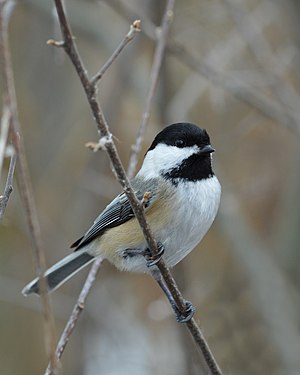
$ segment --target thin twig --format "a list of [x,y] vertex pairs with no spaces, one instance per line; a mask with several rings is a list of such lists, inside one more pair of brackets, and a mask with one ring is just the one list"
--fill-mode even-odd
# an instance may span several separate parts
[[31,237],[36,273],[40,279],[41,297],[44,320],[46,350],[53,368],[56,368],[55,351],[55,343],[56,339],[54,321],[49,298],[46,291],[47,287],[43,274],[46,268],[46,264],[41,237],[39,224],[32,190],[24,148],[23,139],[18,114],[13,73],[12,68],[9,48],[7,31],[11,13],[13,9],[14,1],[10,0],[3,0],[0,4],[0,51],[3,82],[4,103],[8,106],[10,113],[10,125],[12,141],[18,160],[17,170],[20,194],[24,207]]
[[[87,72],[80,56],[63,8],[61,0],[54,0],[56,7],[61,29],[63,36],[63,47],[71,60],[78,74],[84,89],[101,137],[99,141],[102,148],[104,148],[108,154],[112,163],[116,176],[124,191],[129,200],[134,213],[142,229],[144,235],[152,254],[156,254],[158,251],[156,242],[146,221],[143,205],[137,198],[132,188],[120,159],[105,118],[96,95],[96,89],[89,79]],[[210,350],[207,343],[204,339],[200,329],[193,318],[187,325],[196,343],[201,350],[208,366],[210,370],[211,374],[217,375],[221,374],[219,367]],[[161,259],[158,265],[160,271],[175,300],[180,311],[184,312],[186,307],[185,302],[169,270]]]
[[137,135],[135,143],[132,147],[132,151],[129,160],[127,174],[130,179],[134,176],[136,169],[138,161],[138,156],[141,150],[142,145],[147,126],[149,121],[150,113],[154,96],[157,86],[159,75],[161,68],[162,63],[165,53],[165,49],[168,35],[171,24],[173,18],[174,0],[168,0],[164,13],[156,46],[153,63],[150,76],[150,84],[144,109],[140,126]]
[[0,182],[1,180],[1,175],[3,163],[5,156],[5,149],[6,151],[8,137],[10,125],[10,111],[8,106],[4,104],[3,107],[3,111],[1,119],[0,134]]
[[98,72],[95,75],[91,80],[91,84],[94,85],[100,80],[107,70],[112,64],[123,50],[129,42],[133,40],[136,34],[140,32],[141,31],[140,26],[140,20],[136,20],[130,25],[130,29],[129,31],[116,49],[111,56]]
[[[9,131],[11,119],[11,115],[9,107],[4,103],[2,116],[1,120],[0,147],[0,182],[1,180],[1,174],[6,151]],[[9,199],[13,189],[12,185],[14,174],[16,162],[16,154],[14,150],[13,150],[11,155],[9,168],[6,182],[4,190],[3,195],[0,196],[0,222],[4,215]]]
[[[97,258],[93,263],[86,280],[75,305],[68,321],[64,329],[57,345],[56,352],[57,359],[60,359],[66,346],[75,327],[81,313],[84,309],[86,300],[89,293],[93,285],[99,268],[103,260],[102,258]],[[52,375],[53,373],[51,368],[51,364],[49,363],[44,375]]]
[[13,150],[13,153],[11,157],[9,166],[8,173],[3,195],[0,196],[0,223],[4,215],[5,210],[7,206],[9,198],[13,190],[13,180],[15,168],[17,157],[16,153]]

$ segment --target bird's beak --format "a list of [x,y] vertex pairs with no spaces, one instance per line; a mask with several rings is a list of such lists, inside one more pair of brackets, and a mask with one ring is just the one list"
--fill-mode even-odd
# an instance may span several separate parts
[[207,145],[203,147],[199,150],[199,154],[203,154],[215,152],[215,150],[211,145]]

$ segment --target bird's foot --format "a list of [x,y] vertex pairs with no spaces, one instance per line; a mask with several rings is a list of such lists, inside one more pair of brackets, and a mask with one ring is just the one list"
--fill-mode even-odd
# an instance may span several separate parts
[[146,249],[144,255],[146,259],[147,264],[146,262],[148,268],[155,266],[160,260],[162,257],[164,253],[164,246],[161,244],[163,243],[158,242],[157,244],[158,250],[158,252],[157,253],[153,255],[151,254],[149,249]]
[[191,320],[195,312],[195,308],[194,307],[190,301],[185,301],[185,303],[186,307],[184,312],[180,312],[177,306],[174,307],[175,315],[176,313],[176,318],[177,322],[182,323],[186,323]]

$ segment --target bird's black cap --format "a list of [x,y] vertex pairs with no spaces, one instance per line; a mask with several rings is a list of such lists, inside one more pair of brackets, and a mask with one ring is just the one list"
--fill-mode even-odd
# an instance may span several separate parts
[[210,144],[210,139],[208,134],[206,130],[201,128],[194,124],[186,122],[181,122],[179,123],[175,123],[164,128],[161,132],[157,134],[148,151],[153,150],[158,144],[162,143],[167,145],[174,146],[181,148],[186,147],[191,147],[195,145],[202,147]]

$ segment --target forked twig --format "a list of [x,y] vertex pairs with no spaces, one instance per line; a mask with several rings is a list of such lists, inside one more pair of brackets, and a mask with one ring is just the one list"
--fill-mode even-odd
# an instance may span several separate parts
[[[56,357],[58,361],[60,359],[73,331],[76,325],[80,315],[84,308],[85,301],[90,291],[102,262],[102,258],[97,258],[94,262],[90,270],[77,301],[56,347]],[[96,93],[94,92],[96,85],[110,66],[115,60],[126,46],[140,30],[140,21],[136,20],[132,24],[129,31],[115,51],[95,76],[91,79],[90,84],[93,88],[90,92]],[[102,137],[97,143],[90,142],[85,145],[94,151],[98,151],[100,149],[106,149],[107,142],[111,141],[111,136],[108,132],[107,135]],[[58,42],[51,39],[46,43],[58,47],[65,47],[65,41],[60,41]],[[74,61],[71,59],[75,66],[80,66],[80,57],[78,60],[75,53],[75,56],[73,48],[70,48],[70,52],[74,58]],[[53,375],[53,369],[50,362],[44,374],[45,375]],[[84,87],[89,90],[88,83],[84,75],[81,80]],[[62,10],[64,8],[60,7],[58,9]],[[63,13],[60,17],[64,18]],[[68,29],[68,25],[66,25],[66,29]],[[99,126],[98,129],[100,131]]]

